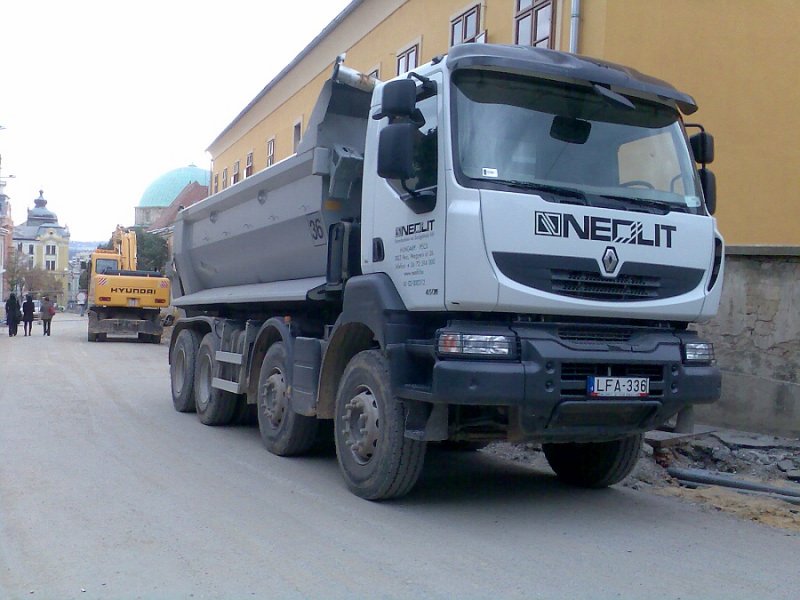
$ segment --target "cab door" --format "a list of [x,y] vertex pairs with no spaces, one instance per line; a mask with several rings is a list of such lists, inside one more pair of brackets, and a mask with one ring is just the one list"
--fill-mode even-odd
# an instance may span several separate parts
[[[417,86],[416,112],[409,120],[414,126],[412,146],[414,171],[412,177],[405,179],[389,179],[378,176],[377,160],[380,131],[390,124],[388,116],[369,124],[367,149],[365,153],[364,204],[362,211],[362,273],[387,273],[409,310],[442,310],[444,306],[444,265],[446,198],[445,173],[442,167],[443,137],[440,133],[440,125],[443,121],[442,79],[441,73],[427,74],[432,84],[426,88],[419,82]],[[372,108],[371,114],[380,113],[380,104]],[[380,89],[375,96],[380,99]]]

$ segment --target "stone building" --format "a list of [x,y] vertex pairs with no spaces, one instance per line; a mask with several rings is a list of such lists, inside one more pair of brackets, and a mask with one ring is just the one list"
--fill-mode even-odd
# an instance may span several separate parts
[[7,271],[8,262],[11,258],[13,245],[12,239],[13,223],[11,216],[11,209],[10,198],[5,193],[5,182],[0,178],[0,299],[5,300],[10,291],[8,286]]
[[177,216],[180,211],[206,198],[209,194],[208,186],[201,185],[195,181],[185,186],[172,202],[149,227],[148,232],[161,236],[166,240],[171,254],[171,242],[173,225]]
[[25,261],[29,269],[41,269],[54,275],[58,282],[57,289],[35,290],[29,282],[24,285],[23,293],[32,292],[38,295],[48,295],[59,304],[66,304],[69,297],[69,273],[68,269],[70,233],[67,227],[59,224],[57,215],[47,208],[48,201],[43,196],[44,191],[40,190],[40,196],[34,200],[35,208],[27,210],[27,221],[13,228],[13,242],[18,259]]
[[186,167],[177,168],[162,175],[153,181],[145,190],[138,204],[135,208],[135,225],[147,228],[151,227],[168,208],[187,185],[194,183],[207,188],[210,176],[208,170],[200,168],[192,164]]
[[723,375],[723,400],[703,410],[699,417],[719,425],[800,434],[800,203],[796,197],[800,144],[796,143],[800,89],[790,74],[800,72],[800,40],[795,27],[800,21],[800,2],[768,0],[753,3],[718,0],[639,0],[628,2],[614,0],[472,0],[354,0],[211,141],[208,151],[212,157],[211,192],[216,193],[295,152],[324,80],[329,78],[336,55],[346,53],[346,65],[385,81],[409,71],[460,43],[488,43],[531,45],[572,52],[626,65],[665,80],[696,97],[700,109],[690,120],[702,124],[716,137],[717,159],[712,166],[718,181],[718,225],[726,241],[725,288],[719,318],[703,329],[715,342]]

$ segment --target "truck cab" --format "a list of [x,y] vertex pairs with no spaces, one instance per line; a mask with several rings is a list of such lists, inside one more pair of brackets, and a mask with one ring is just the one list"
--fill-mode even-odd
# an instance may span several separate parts
[[[382,172],[388,177],[364,177],[364,196],[375,200],[363,204],[361,248],[364,272],[387,272],[410,310],[478,311],[693,321],[709,318],[719,304],[721,239],[700,182],[681,114],[696,111],[694,100],[664,83],[623,68],[547,50],[525,47],[482,48],[466,45],[454,47],[447,58],[414,71],[415,77],[391,81],[375,92],[368,140],[378,142],[365,150],[365,173]],[[392,103],[400,87],[406,89],[406,105],[390,107],[392,115],[381,104],[387,93]],[[375,261],[372,244],[384,245],[384,259]]]

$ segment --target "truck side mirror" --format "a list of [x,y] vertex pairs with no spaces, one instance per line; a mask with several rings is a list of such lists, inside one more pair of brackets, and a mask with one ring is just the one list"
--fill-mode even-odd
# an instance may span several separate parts
[[378,150],[378,173],[381,178],[405,180],[412,178],[415,173],[413,162],[413,142],[418,128],[412,123],[405,122],[401,123],[394,123],[387,126],[380,132]]
[[709,213],[713,215],[716,208],[716,179],[713,172],[704,167],[697,170],[703,192],[705,199],[706,207]]
[[416,108],[416,85],[414,81],[410,79],[403,79],[389,82],[383,87],[382,94],[381,110],[379,114],[375,115],[375,118],[392,117],[406,117],[410,118],[414,115]]
[[705,132],[706,131],[702,131],[692,136],[689,139],[695,161],[703,165],[712,163],[714,159],[714,139],[712,135]]

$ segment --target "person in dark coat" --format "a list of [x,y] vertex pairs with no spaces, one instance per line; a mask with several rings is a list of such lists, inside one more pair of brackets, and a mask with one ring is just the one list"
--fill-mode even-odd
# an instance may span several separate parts
[[25,302],[22,305],[22,319],[24,332],[24,336],[30,336],[32,332],[32,324],[34,317],[35,307],[31,295],[27,293]]
[[51,336],[51,326],[53,317],[55,313],[55,304],[45,295],[40,304],[42,323],[43,321],[43,335],[47,336]]
[[16,336],[20,319],[20,306],[14,293],[11,293],[5,304],[6,318],[10,338],[11,337]]

